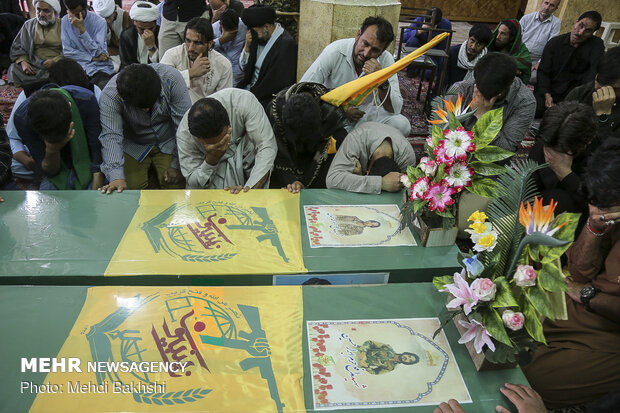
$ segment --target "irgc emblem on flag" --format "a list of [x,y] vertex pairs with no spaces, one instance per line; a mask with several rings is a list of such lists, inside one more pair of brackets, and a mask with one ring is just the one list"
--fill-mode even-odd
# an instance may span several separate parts
[[[64,394],[39,394],[31,411],[39,411],[56,405],[63,408],[48,411],[90,411],[104,409],[108,411],[220,411],[242,412],[250,405],[253,411],[280,412],[303,408],[303,397],[300,384],[303,372],[301,345],[291,346],[290,342],[301,343],[301,292],[299,287],[284,287],[279,297],[265,287],[96,287],[89,289],[86,303],[70,335],[60,352],[59,357],[70,355],[80,358],[82,366],[97,366],[95,370],[82,368],[80,373],[59,372],[48,375],[46,381],[64,384]],[[282,316],[299,322],[297,328],[280,328]]]
[[[282,272],[282,268],[290,268],[290,272],[305,272],[301,256],[299,221],[299,206],[286,199],[282,202],[263,203],[256,199],[257,191],[252,198],[219,193],[221,199],[197,200],[162,200],[150,195],[147,200],[141,198],[139,208],[108,268],[107,275],[122,275],[128,273],[128,266],[136,266],[141,273],[200,274],[207,272],[212,274],[241,273]],[[135,242],[142,242],[146,247],[138,250],[140,255],[145,254],[144,261],[138,256],[128,256],[125,247],[131,245],[136,253]],[[206,272],[205,263],[210,264]],[[117,263],[122,265],[113,270]],[[114,274],[118,269],[122,272]]]

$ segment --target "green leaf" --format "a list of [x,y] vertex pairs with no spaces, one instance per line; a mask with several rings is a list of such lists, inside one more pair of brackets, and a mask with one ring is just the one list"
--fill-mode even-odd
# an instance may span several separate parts
[[491,202],[486,211],[490,221],[499,233],[496,245],[490,257],[483,257],[482,261],[486,266],[491,257],[499,259],[493,269],[495,275],[506,275],[512,260],[515,256],[524,232],[523,226],[519,223],[518,214],[521,201],[529,202],[539,193],[531,174],[543,167],[532,160],[512,159],[506,173],[497,177],[497,196]]
[[554,225],[554,229],[565,223],[554,235],[554,237],[561,240],[570,241],[574,241],[575,237],[575,233],[581,214],[579,213],[570,213],[566,212],[559,215]]
[[442,228],[445,230],[449,230],[455,227],[456,225],[456,220],[453,216],[453,218],[443,217],[442,222]]
[[506,307],[512,307],[519,306],[512,292],[511,286],[508,282],[505,277],[499,277],[494,280],[496,287],[496,293],[495,298],[492,303],[493,308]]
[[486,307],[481,310],[483,318],[483,324],[489,333],[494,339],[507,345],[511,346],[512,344],[504,326],[502,319],[496,310],[492,308]]
[[537,285],[524,289],[526,294],[527,298],[537,311],[544,316],[549,318],[553,318],[553,312],[550,305],[546,294],[541,287],[539,283]]
[[425,174],[420,168],[412,166],[408,166],[407,170],[407,174],[412,184],[419,178],[425,176]]
[[506,167],[502,166],[489,162],[474,161],[470,163],[469,162],[469,166],[473,168],[475,172],[481,175],[488,176],[494,176],[506,173]]
[[486,198],[493,198],[497,196],[497,182],[489,178],[485,178],[475,175],[472,178],[472,182],[471,186],[465,188],[473,193]]
[[413,210],[414,215],[418,215],[419,210],[427,204],[428,204],[428,201],[423,200],[419,199],[414,199],[413,204],[414,205]]
[[481,116],[476,122],[472,130],[474,134],[474,142],[477,149],[481,149],[489,145],[495,138],[503,126],[503,107],[489,111]]
[[558,267],[553,263],[544,263],[542,267],[538,272],[538,276],[537,277],[539,285],[544,289],[548,291],[555,292],[561,292],[568,291],[562,274]]
[[444,307],[439,315],[440,325],[434,333],[432,339],[434,340],[441,330],[443,330],[447,324],[451,321],[458,315],[464,313],[463,310],[451,311]]
[[433,285],[438,289],[436,290],[443,290],[445,286],[445,285],[454,283],[454,277],[450,275],[447,275],[443,276],[435,276],[432,281]]
[[540,253],[542,257],[542,262],[547,263],[554,262],[563,255],[570,246],[575,237],[575,233],[579,220],[580,214],[576,213],[564,213],[558,216],[554,228],[565,223],[553,236],[557,240],[567,241],[570,242],[562,246],[540,246]]
[[515,362],[515,349],[512,347],[500,342],[497,342],[495,351],[486,350],[484,353],[485,354],[485,358],[491,362],[496,364],[511,363]]
[[443,212],[437,209],[434,212],[438,215],[445,218],[454,218],[454,216],[448,208],[446,208]]
[[438,144],[440,140],[444,139],[443,130],[442,128],[436,125],[432,125],[432,135],[433,145],[435,148]]
[[458,127],[462,126],[456,116],[455,116],[451,113],[449,113],[448,122],[448,128],[451,130],[453,130],[457,128]]
[[539,319],[535,309],[526,298],[525,295],[522,295],[520,301],[520,306],[523,312],[525,319],[524,323],[526,330],[530,335],[533,338],[537,341],[542,343],[547,344],[544,336],[542,324]]
[[482,252],[479,256],[481,260],[485,264],[485,269],[479,277],[485,278],[489,278],[493,279],[497,273],[495,270],[500,260],[501,256],[496,253],[491,253],[489,259],[486,259],[486,253]]
[[477,149],[474,153],[475,158],[480,161],[487,162],[494,162],[502,160],[509,158],[515,154],[512,152],[496,146],[487,146],[480,149]]

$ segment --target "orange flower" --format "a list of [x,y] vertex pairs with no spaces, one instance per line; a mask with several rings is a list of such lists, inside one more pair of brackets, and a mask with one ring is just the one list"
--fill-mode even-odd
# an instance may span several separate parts
[[519,220],[526,230],[527,235],[537,232],[551,236],[561,228],[566,222],[553,229],[552,228],[558,218],[553,219],[554,213],[557,203],[552,200],[548,206],[543,206],[543,202],[542,198],[535,197],[533,209],[529,202],[526,207],[521,203],[519,214]]
[[434,112],[438,115],[439,119],[433,120],[429,120],[429,123],[436,125],[447,124],[448,122],[448,115],[450,115],[458,117],[467,112],[469,105],[462,109],[462,95],[458,93],[457,98],[455,103],[452,103],[452,97],[449,97],[448,100],[443,99],[446,109],[447,110],[443,110],[439,105]]
[[433,120],[429,120],[429,123],[437,125],[442,125],[440,124],[448,123],[448,118],[447,120],[448,113],[438,106],[436,110],[434,111],[439,117],[439,119]]

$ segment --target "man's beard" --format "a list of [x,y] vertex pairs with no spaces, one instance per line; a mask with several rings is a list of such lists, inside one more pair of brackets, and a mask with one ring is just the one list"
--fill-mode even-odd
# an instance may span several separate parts
[[501,44],[496,40],[494,44],[496,50],[501,50],[505,49],[508,45],[509,42],[504,44]]
[[55,14],[51,19],[47,20],[39,17],[36,17],[37,21],[40,25],[45,27],[53,25],[55,22]]
[[270,38],[270,36],[269,32],[265,29],[263,27],[261,35],[262,33],[262,36],[256,40],[259,45],[263,45],[263,46],[267,44]]

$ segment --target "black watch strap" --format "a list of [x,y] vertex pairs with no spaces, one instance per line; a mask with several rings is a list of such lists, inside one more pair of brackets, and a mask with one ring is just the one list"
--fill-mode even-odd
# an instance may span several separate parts
[[580,299],[582,303],[586,308],[589,311],[593,311],[590,306],[590,303],[591,299],[595,297],[596,295],[600,290],[599,290],[592,286],[587,286],[582,289],[580,293]]

